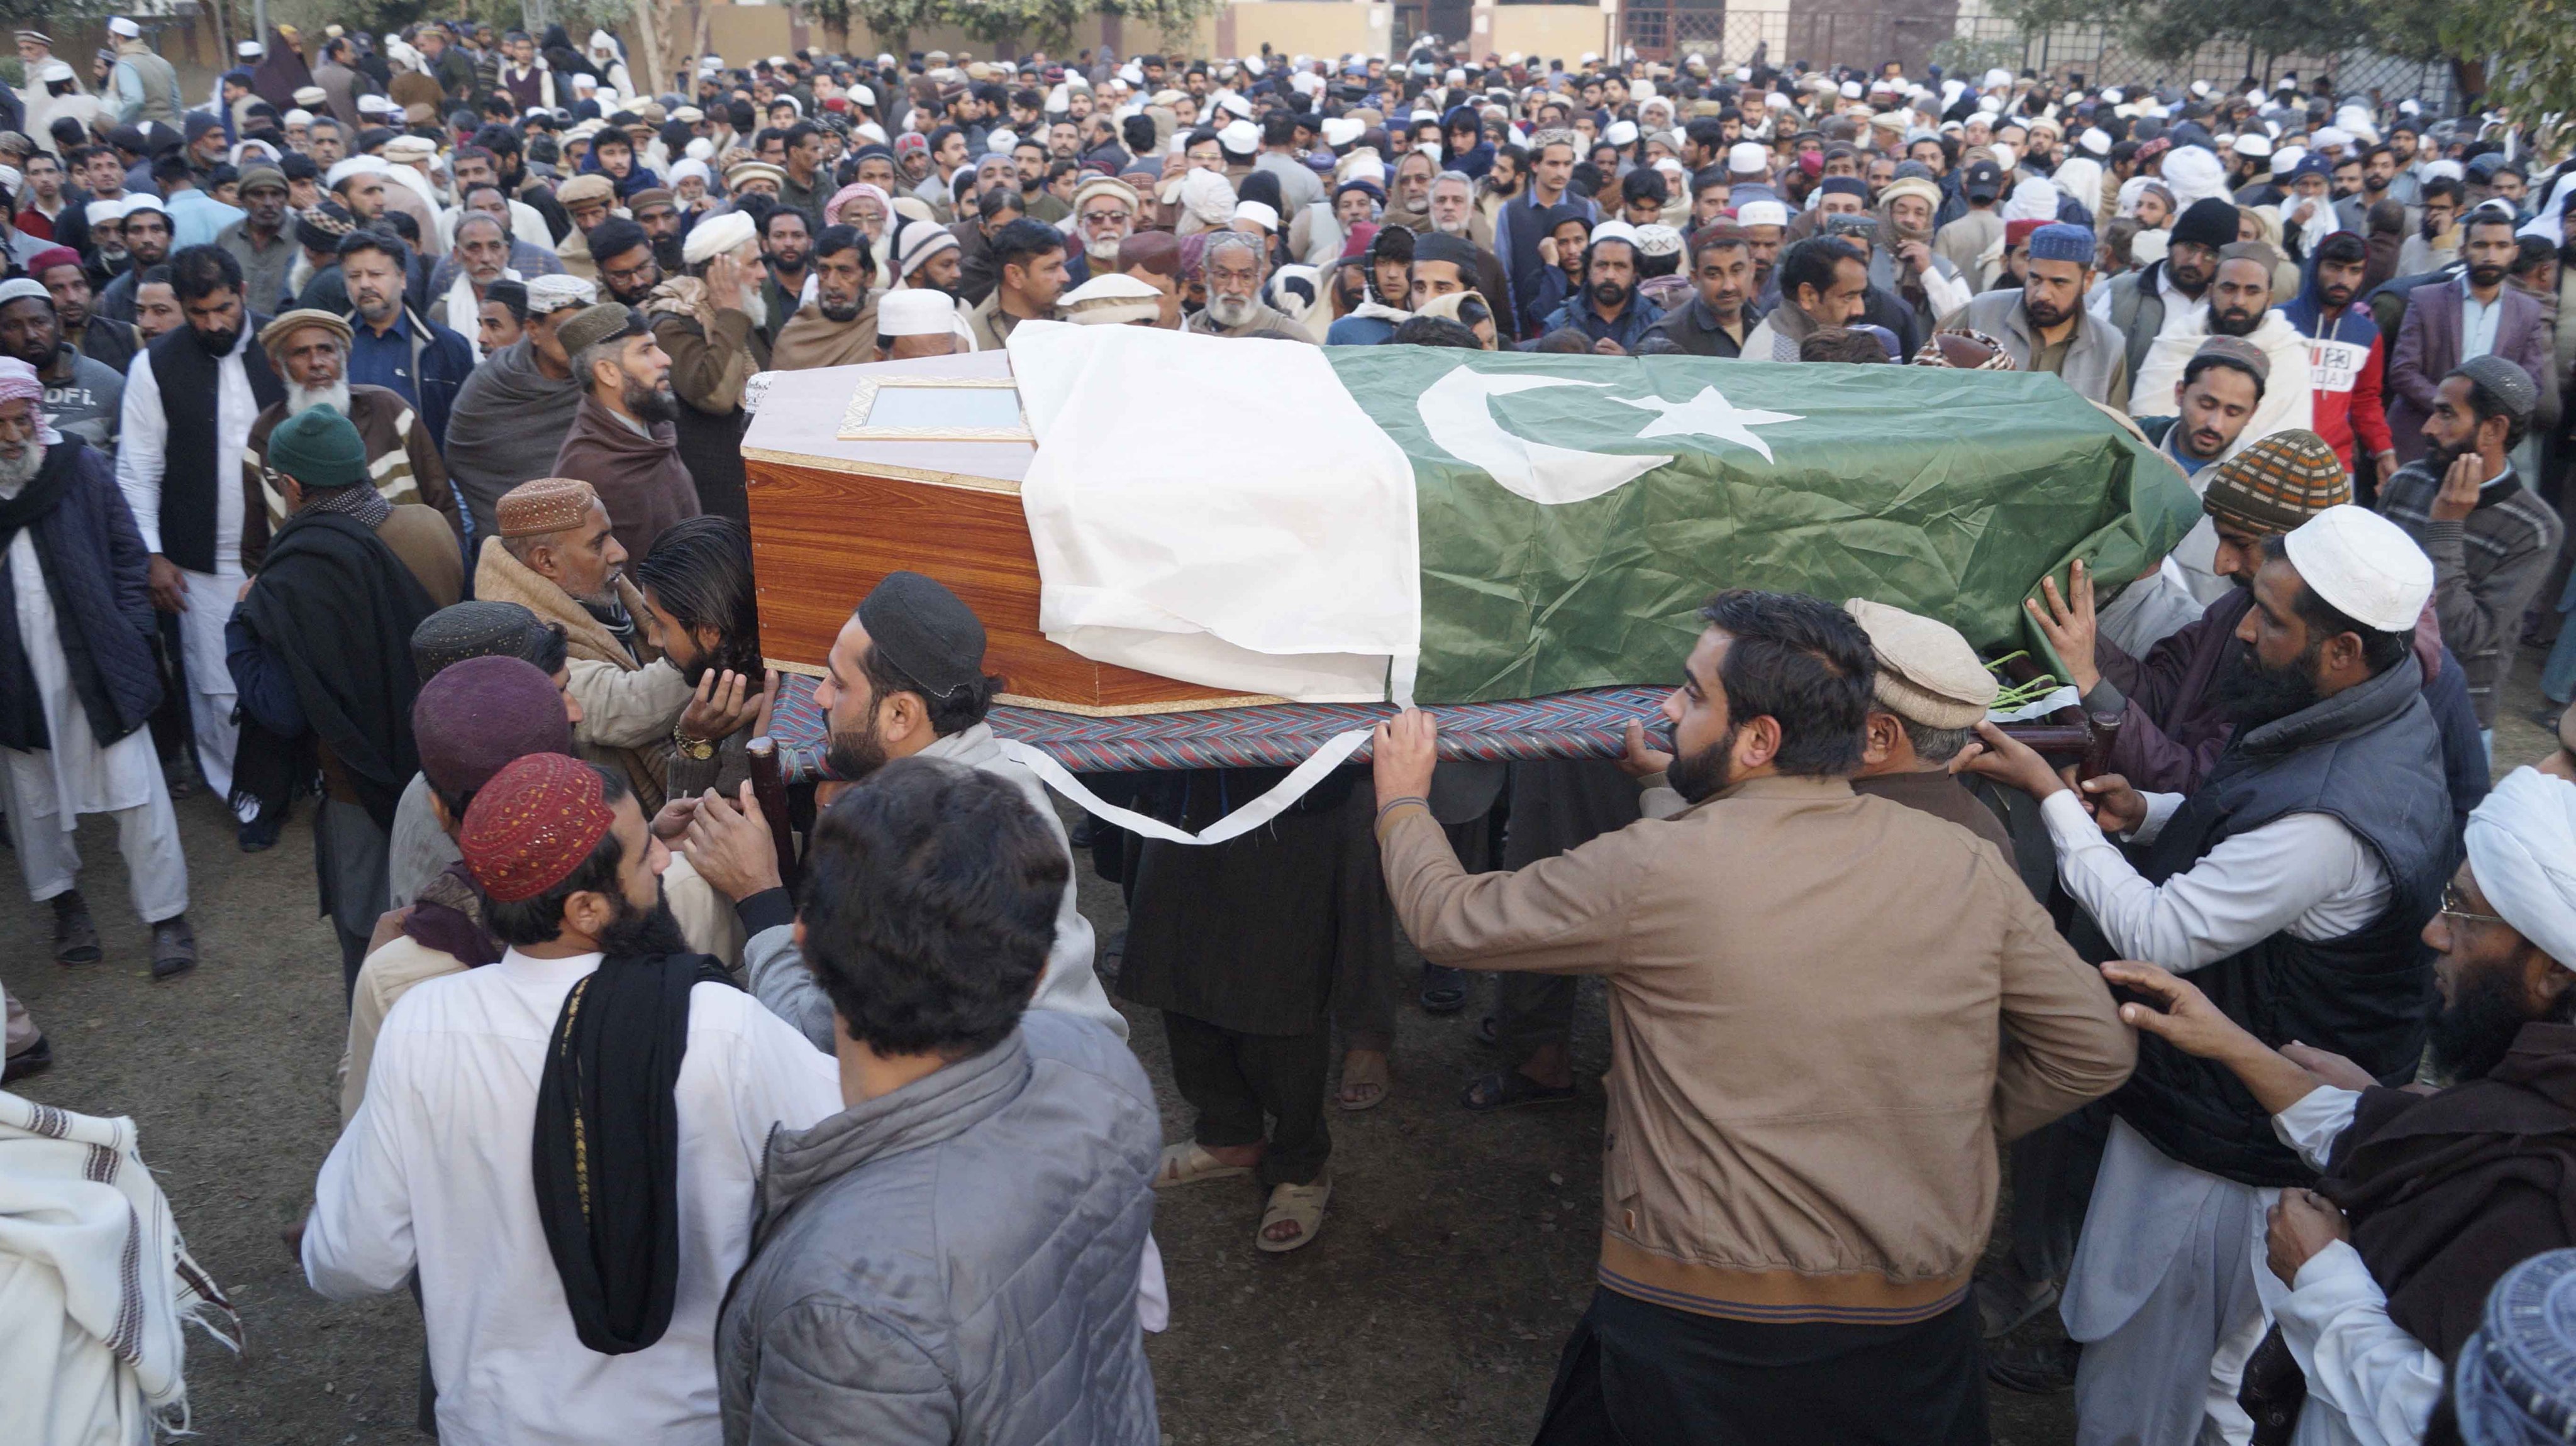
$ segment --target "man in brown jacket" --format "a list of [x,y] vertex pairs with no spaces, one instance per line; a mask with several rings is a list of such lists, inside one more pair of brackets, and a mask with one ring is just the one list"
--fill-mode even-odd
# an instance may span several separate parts
[[1853,790],[1876,673],[1869,638],[1848,612],[1803,596],[1735,590],[1712,597],[1682,685],[1664,705],[1676,745],[1670,783],[1691,806],[1670,819],[1646,819],[1519,872],[1465,874],[1426,804],[1436,730],[1414,712],[1379,727],[1374,755],[1384,869],[1399,918],[1426,959],[1487,969],[1604,975],[1613,1034],[1597,1293],[1562,1358],[1539,1441],[1796,1439],[1967,1442],[1987,1439],[1977,1319],[1967,1288],[1995,1209],[1997,1145],[2108,1092],[2126,1079],[2136,1048],[2098,975],[2075,956],[2002,856],[1954,822]]
[[588,483],[568,478],[540,478],[505,493],[496,507],[497,535],[483,542],[475,578],[475,594],[482,600],[518,603],[565,632],[568,642],[568,693],[584,712],[580,752],[593,762],[622,769],[648,814],[659,809],[664,797],[662,766],[674,725],[691,700],[691,689],[679,670],[664,660],[639,628],[644,599],[622,573],[628,554],[616,538],[598,494]]
[[663,529],[702,511],[689,469],[680,457],[674,421],[680,405],[669,382],[673,363],[641,315],[620,303],[598,303],[560,323],[556,331],[586,392],[554,461],[554,475],[592,483],[614,527],[616,540],[628,556],[643,556]]

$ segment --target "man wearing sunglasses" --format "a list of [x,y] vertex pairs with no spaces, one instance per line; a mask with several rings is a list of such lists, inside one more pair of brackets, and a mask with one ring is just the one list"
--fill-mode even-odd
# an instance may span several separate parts
[[[2329,507],[2287,534],[2266,539],[2237,637],[2246,651],[2217,687],[2234,725],[2225,749],[2190,793],[2142,793],[2114,774],[2069,789],[2044,759],[1986,724],[1986,751],[1969,766],[2038,797],[2066,890],[2083,908],[2069,935],[2087,958],[2143,961],[2191,978],[2226,1016],[2271,1047],[2301,1042],[2347,1055],[2382,1084],[2407,1084],[2424,1049],[2430,970],[2418,942],[2457,857],[2437,726],[2425,701],[2412,633],[2436,580],[2431,559],[2391,521],[2350,504]],[[2315,1183],[2313,1165],[2271,1132],[2269,1114],[2224,1067],[2145,1038],[2132,1079],[2119,1093],[2061,1307],[2069,1337],[2084,1345],[2075,1390],[2081,1440],[2191,1441],[2206,1428],[2243,1440],[2252,1423],[2236,1401],[2247,1354],[2266,1318],[2257,1272],[2266,1209],[2281,1188]]]
[[2510,774],[2470,816],[2463,862],[2421,938],[2440,955],[2434,967],[2442,1008],[2431,1024],[2431,1062],[2449,1086],[2436,1092],[2386,1088],[2349,1059],[2295,1044],[2275,1050],[2233,1021],[2192,984],[2149,964],[2106,964],[2106,977],[2145,1000],[2122,1008],[2126,1021],[2188,1055],[2222,1064],[2271,1116],[2272,1132],[2322,1174],[2316,1190],[2285,1189],[2270,1211],[2265,1247],[2276,1326],[2253,1360],[2249,1379],[2292,1382],[2267,1356],[2293,1364],[2304,1395],[2298,1440],[2422,1439],[2446,1378],[2493,1284],[2513,1262],[2576,1243],[2557,1197],[2576,1162],[2576,1098],[2566,1067],[2576,1048],[2576,881],[2565,869],[2576,853],[2576,796],[2564,748],[2546,764]]

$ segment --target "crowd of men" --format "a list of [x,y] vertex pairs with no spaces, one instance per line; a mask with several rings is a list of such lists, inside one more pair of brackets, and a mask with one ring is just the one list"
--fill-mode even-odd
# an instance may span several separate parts
[[[1489,971],[1497,1069],[1464,1085],[1471,1112],[1581,1100],[1571,1037],[1582,978],[1607,981],[1612,1035],[1598,1283],[1552,1383],[1540,1441],[1984,1441],[1988,1385],[2073,1392],[2081,1442],[2561,1440],[2575,1423],[2576,1211],[2576,712],[2550,757],[2494,783],[2494,723],[2522,645],[2547,649],[2547,695],[2576,694],[2565,527],[2572,163],[2543,167],[2550,136],[2295,79],[2210,86],[1458,54],[1335,58],[698,56],[664,79],[610,37],[427,22],[395,35],[271,30],[198,102],[132,19],[88,62],[19,30],[27,84],[0,116],[0,811],[61,967],[106,957],[71,838],[81,816],[113,816],[156,981],[200,966],[174,800],[209,792],[255,854],[304,806],[350,1002],[337,1140],[295,1243],[312,1288],[338,1299],[413,1289],[426,1319],[423,1424],[448,1440],[1157,1441],[1144,1339],[1169,1317],[1153,1192],[1249,1176],[1263,1253],[1313,1244],[1333,1196],[1331,1117],[1384,1101],[1399,1009],[1456,1016]],[[993,349],[1033,318],[1262,341],[2047,371],[2131,428],[2201,496],[2202,520],[2156,568],[2101,593],[2081,561],[2028,604],[2096,731],[2081,779],[1987,722],[1998,678],[1950,623],[1871,602],[1732,590],[1708,598],[1681,685],[1618,761],[1455,763],[1417,712],[1262,828],[1209,847],[1064,822],[993,732],[983,622],[939,581],[903,572],[856,598],[814,694],[831,742],[800,850],[751,779],[780,683],[761,653],[740,442],[770,372]],[[174,1312],[212,1292],[167,1233],[134,1326],[64,1347],[42,1410],[0,1396],[12,1441],[183,1412]],[[1280,769],[1103,778],[1142,812],[1197,830],[1278,781]],[[95,1156],[4,1153],[96,1124],[0,1095],[0,1159],[29,1159],[32,1198],[100,1185]],[[1188,1128],[1168,1146],[1128,1013],[1161,1022]],[[10,997],[7,1079],[53,1066],[53,1044]],[[1084,867],[1122,890],[1126,929],[1104,940],[1076,902]],[[120,1269],[90,1241],[51,1267]],[[1399,983],[1398,928],[1428,962]]]

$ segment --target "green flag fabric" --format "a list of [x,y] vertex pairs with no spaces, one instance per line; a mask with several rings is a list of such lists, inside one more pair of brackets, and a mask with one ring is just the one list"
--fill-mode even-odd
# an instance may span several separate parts
[[1800,591],[1836,601],[1861,596],[1949,622],[1987,655],[2041,643],[2021,609],[2040,581],[2081,557],[2105,585],[2127,582],[2160,561],[2200,517],[2197,497],[2177,469],[2052,375],[1896,366],[1785,364],[1697,358],[1503,354],[1394,345],[1323,350],[1348,395],[1411,461],[1416,486],[1422,609],[1416,699],[1427,704],[1511,699],[1592,687],[1677,682],[1707,594],[1731,586]]

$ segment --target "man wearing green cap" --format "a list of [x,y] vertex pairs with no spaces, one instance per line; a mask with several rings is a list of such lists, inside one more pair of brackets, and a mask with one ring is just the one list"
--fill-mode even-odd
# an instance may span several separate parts
[[[388,845],[395,809],[418,764],[409,718],[417,687],[408,641],[423,620],[461,594],[461,564],[448,523],[427,506],[389,504],[373,487],[365,447],[355,427],[334,408],[322,404],[288,417],[269,434],[268,479],[290,510],[226,627],[227,660],[245,718],[289,746],[243,751],[243,761],[297,753],[308,736],[325,783],[314,853],[323,896],[341,942],[346,979],[353,980],[376,923],[388,906]],[[296,768],[245,769],[241,787],[262,790],[262,811],[281,805]]]

